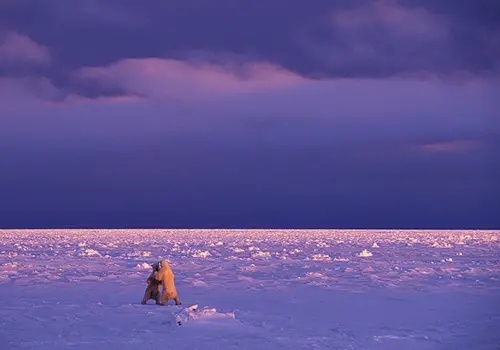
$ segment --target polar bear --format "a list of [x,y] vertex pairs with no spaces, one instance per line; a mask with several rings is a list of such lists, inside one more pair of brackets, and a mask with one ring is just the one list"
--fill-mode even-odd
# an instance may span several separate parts
[[154,264],[156,265],[153,265],[153,270],[149,276],[147,280],[147,287],[142,301],[141,304],[146,304],[148,300],[152,299],[155,300],[156,304],[160,304],[160,292],[161,282],[158,278],[158,274],[159,268],[158,264]]
[[174,280],[175,276],[168,263],[166,260],[161,260],[159,264],[159,270],[156,275],[156,278],[161,282],[163,289],[161,300],[161,304],[164,305],[168,303],[168,300],[174,300],[176,305],[181,305],[175,285],[175,281]]

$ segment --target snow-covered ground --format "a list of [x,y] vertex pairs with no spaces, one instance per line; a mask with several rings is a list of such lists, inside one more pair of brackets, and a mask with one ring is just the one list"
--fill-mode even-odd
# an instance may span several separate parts
[[[249,231],[201,230],[2,230],[0,234],[0,349],[352,349],[460,349],[489,350],[500,349],[500,231],[394,231],[342,230],[320,231],[277,230]],[[198,305],[198,310],[188,311],[172,306],[140,305],[151,263],[167,258],[176,274],[177,287],[183,306]]]

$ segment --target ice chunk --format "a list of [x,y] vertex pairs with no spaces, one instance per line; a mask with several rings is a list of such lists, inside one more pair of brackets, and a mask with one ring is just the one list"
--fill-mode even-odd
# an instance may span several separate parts
[[208,251],[199,251],[195,252],[192,256],[198,258],[208,258],[206,257],[213,255]]
[[313,255],[312,256],[312,260],[319,261],[330,261],[333,259],[329,256],[331,255],[323,254],[315,254]]
[[363,251],[358,254],[358,256],[363,257],[370,257],[374,255],[366,249],[363,250]]
[[152,269],[152,265],[151,265],[147,263],[143,263],[141,264],[137,264],[136,267],[138,269]]
[[261,251],[257,251],[257,252],[252,254],[252,258],[270,258],[271,256],[272,255],[268,252]]
[[97,250],[91,249],[84,249],[76,251],[76,255],[80,257],[93,257],[91,256],[97,257],[101,257],[101,255]]

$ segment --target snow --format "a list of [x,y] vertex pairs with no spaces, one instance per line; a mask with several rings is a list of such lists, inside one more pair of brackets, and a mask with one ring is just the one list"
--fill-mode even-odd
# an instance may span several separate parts
[[[0,230],[0,349],[146,349],[151,348],[196,349],[466,349],[488,350],[500,348],[500,294],[500,231],[324,230],[233,230]],[[174,306],[140,305],[152,264],[163,258],[167,259],[176,274],[176,281],[183,307]],[[366,247],[376,248],[376,254],[371,254]]]

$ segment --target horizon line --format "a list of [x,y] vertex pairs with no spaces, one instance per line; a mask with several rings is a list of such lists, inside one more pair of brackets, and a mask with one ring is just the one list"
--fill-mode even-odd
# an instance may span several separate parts
[[0,227],[0,231],[17,230],[26,230],[24,231],[33,230],[95,230],[99,231],[108,230],[173,230],[180,231],[185,230],[208,231],[218,230],[231,231],[237,230],[240,231],[254,231],[258,230],[267,231],[289,231],[293,230],[298,231],[317,231],[328,230],[332,231],[343,230],[357,231],[366,230],[378,230],[382,231],[395,230],[429,231],[500,231],[500,228],[412,228],[408,227],[392,228],[365,228],[361,227],[355,228],[313,228],[315,227],[307,228],[268,228],[264,227],[258,228],[234,228],[216,227],[208,228],[186,227],[33,227],[23,228],[19,227],[15,228],[4,228]]

